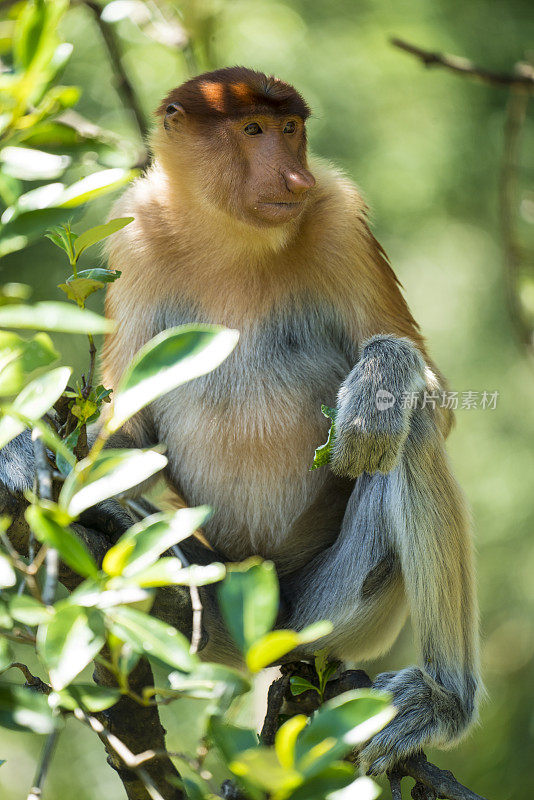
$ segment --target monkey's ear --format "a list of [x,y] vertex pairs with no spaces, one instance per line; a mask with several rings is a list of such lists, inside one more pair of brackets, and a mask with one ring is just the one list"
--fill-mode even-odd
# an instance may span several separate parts
[[178,103],[171,103],[166,107],[164,121],[164,125],[167,129],[169,123],[178,121],[178,119],[185,116],[185,111],[182,105]]

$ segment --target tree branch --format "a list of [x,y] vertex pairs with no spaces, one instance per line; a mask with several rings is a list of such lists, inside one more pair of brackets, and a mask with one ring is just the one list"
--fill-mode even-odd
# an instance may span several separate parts
[[82,0],[83,4],[91,12],[99,30],[108,55],[114,76],[115,86],[124,106],[131,110],[141,138],[145,142],[149,133],[149,127],[143,110],[140,104],[135,91],[122,63],[122,56],[115,32],[111,26],[102,19],[102,6],[92,0]]
[[399,38],[394,37],[390,40],[392,45],[418,58],[427,67],[440,67],[456,73],[470,76],[483,82],[498,87],[522,89],[530,93],[534,92],[534,70],[531,65],[523,63],[516,64],[516,73],[507,73],[497,72],[475,65],[468,59],[439,52],[424,49],[411,44]]

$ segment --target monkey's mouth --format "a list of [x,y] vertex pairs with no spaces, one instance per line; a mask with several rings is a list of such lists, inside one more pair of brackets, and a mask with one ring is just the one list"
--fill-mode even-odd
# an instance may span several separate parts
[[255,204],[256,213],[264,217],[279,220],[287,219],[298,215],[301,211],[304,205],[304,201],[260,201]]

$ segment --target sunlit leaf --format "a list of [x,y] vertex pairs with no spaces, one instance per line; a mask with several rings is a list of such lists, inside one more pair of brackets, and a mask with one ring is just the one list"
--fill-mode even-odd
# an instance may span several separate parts
[[134,220],[134,217],[125,217],[113,219],[106,223],[87,230],[78,236],[75,246],[75,251],[77,257],[87,248],[107,238],[123,228]]
[[241,753],[232,760],[229,765],[231,771],[238,776],[248,780],[265,791],[283,797],[287,796],[302,783],[303,778],[296,770],[283,767],[280,763],[273,749],[265,747],[259,747],[247,750]]
[[[350,785],[354,785],[354,767],[347,763],[335,761],[326,766],[319,772],[308,778],[290,795],[290,800],[325,800],[325,797],[331,797],[333,792],[338,792],[343,790]],[[356,793],[351,796],[351,800],[364,800]]]
[[3,164],[2,168],[4,172],[13,177],[26,181],[41,180],[51,180],[60,176],[69,165],[71,160],[69,156],[52,154],[30,148],[9,146],[0,150],[0,160]]
[[165,467],[167,463],[166,457],[154,450],[119,450],[107,449],[100,453],[94,461],[88,458],[78,462],[66,479],[59,497],[59,504],[72,518],[76,517],[84,510],[103,500],[114,496],[142,482]]
[[16,581],[16,573],[7,557],[0,553],[0,587],[7,588],[15,585]]
[[232,636],[242,651],[246,652],[254,642],[270,630],[275,620],[278,609],[278,583],[273,562],[263,562],[256,559],[250,559],[239,565],[231,565],[228,569],[226,577],[219,589],[219,600],[224,620]]
[[46,696],[19,685],[0,684],[0,725],[9,729],[23,731],[29,730],[39,734],[49,734],[55,729],[57,722],[48,704]]
[[155,563],[131,576],[128,580],[142,587],[156,587],[172,585],[202,586],[222,580],[227,572],[224,564],[216,562],[206,565],[192,565],[186,568],[182,568],[180,560],[174,557],[160,559]]
[[96,172],[67,187],[64,192],[58,205],[63,208],[69,208],[83,204],[100,196],[120,188],[133,179],[139,172],[135,170],[128,170],[120,168],[113,168]]
[[18,334],[6,331],[0,331],[0,396],[8,396],[20,391],[27,382],[32,373],[41,368],[48,366],[58,359],[58,355],[49,336],[44,333],[39,333],[29,340],[22,338]]
[[102,568],[110,575],[123,575],[127,577],[145,569],[156,561],[162,553],[189,536],[204,523],[210,512],[209,506],[203,506],[195,508],[186,508],[170,513],[153,514],[131,527],[105,555]]
[[0,327],[8,328],[31,329],[57,331],[71,333],[104,333],[112,331],[115,326],[114,322],[85,309],[80,309],[67,303],[46,301],[37,303],[33,305],[14,305],[0,307]]
[[281,765],[286,768],[293,768],[295,764],[295,747],[297,738],[300,733],[306,726],[309,718],[302,714],[292,717],[283,724],[276,733],[274,745],[276,754]]
[[52,692],[48,698],[51,708],[60,708],[71,711],[80,708],[92,713],[97,713],[111,707],[120,699],[121,695],[119,690],[112,687],[108,687],[84,683],[77,683],[69,686],[56,692]]
[[246,662],[249,669],[253,672],[257,672],[275,662],[299,645],[314,641],[331,632],[332,624],[328,621],[320,621],[299,632],[288,630],[279,630],[269,632],[253,643],[246,653]]
[[361,776],[348,785],[344,788],[335,791],[328,794],[326,800],[375,800],[380,796],[381,792],[380,786],[367,776]]
[[109,430],[117,430],[128,419],[138,411],[161,395],[190,380],[211,371],[221,363],[235,347],[239,335],[237,331],[209,325],[184,325],[164,331],[152,339],[139,350],[124,374],[116,390],[111,418],[108,422]]
[[[61,395],[67,383],[71,373],[70,368],[61,367],[33,380],[26,388],[21,391],[7,410],[11,407],[14,411],[31,421],[40,419],[53,405]],[[7,413],[0,419],[0,449],[24,430],[25,426],[19,419]],[[0,310],[0,314],[5,310],[15,309],[19,307],[9,307]]]
[[86,299],[95,292],[104,287],[104,283],[90,278],[71,278],[66,283],[58,284],[58,288],[62,290],[67,296],[71,300],[82,306]]
[[93,659],[104,645],[105,639],[103,621],[100,612],[69,604],[64,601],[56,606],[56,614],[50,622],[39,627],[37,638],[37,650],[48,668],[53,689],[59,690],[68,685]]
[[28,595],[16,595],[10,598],[9,605],[11,616],[17,621],[25,625],[35,626],[48,621],[53,617],[54,611],[50,608],[44,605],[34,598]]
[[176,669],[186,672],[192,670],[197,663],[197,659],[189,653],[190,644],[186,638],[173,627],[155,618],[130,607],[118,607],[110,610],[106,613],[109,629],[120,639],[128,643],[134,651],[155,658]]
[[64,563],[79,574],[85,577],[97,577],[98,570],[95,562],[83,544],[70,529],[60,522],[59,515],[50,508],[46,508],[33,504],[26,509],[25,516],[27,521],[38,540],[47,544],[57,550]]

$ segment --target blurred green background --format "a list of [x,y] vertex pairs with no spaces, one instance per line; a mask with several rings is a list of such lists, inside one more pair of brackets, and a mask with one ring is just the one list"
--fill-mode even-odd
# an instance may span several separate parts
[[[312,150],[341,166],[360,186],[371,207],[374,228],[405,287],[407,299],[427,338],[432,353],[455,391],[500,392],[496,410],[459,410],[449,449],[454,467],[472,505],[477,547],[482,636],[482,661],[488,696],[482,706],[480,724],[463,744],[449,753],[429,752],[429,757],[479,793],[496,800],[531,800],[534,790],[534,505],[533,501],[534,373],[515,337],[506,302],[506,287],[499,231],[498,188],[507,92],[424,66],[388,43],[392,34],[424,47],[464,55],[491,68],[507,70],[527,54],[534,40],[534,17],[529,0],[510,0],[506,3],[451,0],[329,0],[183,2],[167,4],[162,17],[156,3],[122,2],[109,3],[108,15],[121,44],[124,65],[148,119],[164,93],[189,75],[193,58],[201,69],[238,63],[273,73],[295,84],[314,108],[308,131]],[[93,122],[123,137],[125,164],[140,141],[134,119],[119,99],[94,17],[83,3],[72,6],[61,25],[61,38],[74,44],[74,54],[61,80],[83,90],[76,109]],[[103,748],[89,732],[70,736],[66,728],[48,779],[45,796],[51,800],[122,799],[122,785],[105,762]],[[35,299],[61,299],[55,287],[66,275],[59,252],[45,239],[25,249],[0,261],[1,280],[32,283]],[[3,800],[21,798],[32,776],[41,741],[34,735],[0,733],[0,756],[8,761],[0,770],[0,792]],[[531,117],[524,129],[517,227],[523,247],[532,253],[534,210],[532,179],[534,171],[534,128]],[[185,700],[164,714],[170,749],[192,751],[199,705]],[[378,664],[367,665],[370,672],[400,667],[415,659],[409,626],[391,653]],[[66,362],[82,369],[87,355],[81,336],[58,338]],[[77,231],[103,220],[112,201],[110,196],[88,205]],[[66,173],[68,183],[96,169],[96,155],[89,152]],[[180,49],[181,24],[192,33],[193,48]],[[522,300],[534,314],[533,284],[525,284]]]

